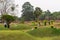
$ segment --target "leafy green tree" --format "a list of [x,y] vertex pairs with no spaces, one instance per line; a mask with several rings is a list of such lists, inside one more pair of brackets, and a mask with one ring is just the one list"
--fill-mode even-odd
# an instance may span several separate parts
[[46,20],[50,20],[51,14],[52,13],[48,10],[46,11],[45,12],[45,18]]
[[37,21],[39,21],[40,16],[42,13],[42,12],[41,8],[37,7],[36,6],[34,13],[35,18],[36,22],[38,22],[39,24],[40,25],[40,22]]
[[36,6],[34,13],[35,19],[36,21],[39,20],[39,16],[43,13],[42,12],[41,8],[37,7]]
[[23,15],[22,13],[22,19],[23,17],[25,21],[35,20],[32,18],[34,18],[33,13],[34,10],[32,5],[28,2],[25,2],[22,7],[23,10],[22,11]]
[[46,11],[45,12],[45,20],[48,20],[48,24],[50,25],[50,21],[52,16],[50,11],[48,10]]
[[9,24],[15,20],[15,17],[10,15],[2,15],[2,19],[5,23],[6,22],[8,28],[11,26]]
[[57,12],[53,12],[52,14],[55,20],[60,20],[60,12],[59,11]]
[[40,15],[40,20],[43,20],[41,21],[45,20],[45,15],[43,14]]

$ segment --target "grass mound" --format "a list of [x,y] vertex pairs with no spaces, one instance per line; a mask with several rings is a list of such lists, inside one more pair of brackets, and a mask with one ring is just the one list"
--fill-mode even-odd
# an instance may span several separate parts
[[38,28],[40,29],[35,29],[27,32],[30,34],[37,37],[47,37],[56,36],[60,35],[60,29],[52,28]]
[[17,24],[19,25],[14,26],[16,25],[11,26],[10,29],[13,30],[22,30],[31,29],[32,27],[28,25],[24,24]]
[[19,31],[9,31],[5,30],[7,31],[0,31],[0,40],[35,40],[33,37],[26,33]]

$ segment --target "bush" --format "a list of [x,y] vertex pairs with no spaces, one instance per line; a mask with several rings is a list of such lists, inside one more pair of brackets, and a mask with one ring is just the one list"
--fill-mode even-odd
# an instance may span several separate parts
[[6,21],[10,23],[15,20],[15,17],[10,15],[2,15],[2,17],[0,17],[4,20],[2,21]]
[[10,25],[9,24],[15,20],[15,17],[10,15],[2,15],[1,19],[2,17],[2,20],[7,24],[5,24],[9,29]]

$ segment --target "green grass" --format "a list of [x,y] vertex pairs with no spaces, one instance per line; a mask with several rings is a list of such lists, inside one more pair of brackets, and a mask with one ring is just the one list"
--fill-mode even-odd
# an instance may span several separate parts
[[31,30],[26,33],[28,33],[33,36],[36,37],[37,40],[60,40],[60,29],[52,28],[41,28],[37,29]]
[[56,36],[52,37],[54,36],[50,37],[35,37],[31,35],[30,35],[27,33],[21,31],[15,30],[14,31],[10,30],[3,30],[1,31],[0,32],[0,40],[60,40],[60,36]]
[[[4,25],[2,24],[0,24],[0,40],[60,40],[60,29],[55,28],[51,28],[50,25],[48,28],[44,27],[32,30],[31,29],[36,26],[34,23],[32,24],[27,25],[29,24],[11,24],[10,28],[8,29],[9,28],[4,28]],[[25,31],[26,31],[26,32],[25,33]]]
[[60,40],[60,36],[56,36],[54,37],[44,37],[42,38],[38,37],[37,40]]
[[17,24],[19,25],[14,26],[16,25],[11,26],[10,29],[13,30],[25,30],[33,28],[32,27],[28,25],[24,24]]
[[3,24],[0,24],[0,30],[8,30],[8,28],[5,28]]
[[[25,24],[12,24],[9,29],[8,28],[5,28],[3,24],[0,24],[0,40],[35,40],[35,38],[28,34],[28,33],[25,33],[24,31],[21,30],[27,30],[27,29],[31,29],[32,27],[29,26]],[[21,31],[22,31],[22,32]]]
[[60,29],[52,28],[41,28],[37,29],[31,30],[26,33],[30,33],[28,34],[38,37],[53,37],[51,36],[55,37],[53,36],[59,36],[60,34]]
[[2,24],[0,24],[0,30],[27,30],[32,28],[32,26],[25,24],[11,24],[9,29],[4,27],[4,25]]
[[35,40],[34,37],[33,37],[30,35],[26,33],[20,31],[14,30],[16,31],[7,30],[9,31],[6,30],[2,30],[4,31],[0,31],[0,40]]

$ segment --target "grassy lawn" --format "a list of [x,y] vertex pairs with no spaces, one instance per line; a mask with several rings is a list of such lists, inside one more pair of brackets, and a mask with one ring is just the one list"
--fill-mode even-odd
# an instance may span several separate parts
[[26,33],[30,33],[28,34],[38,37],[48,37],[59,36],[60,34],[60,29],[54,28],[39,28],[37,29],[31,30]]
[[4,28],[3,24],[0,24],[0,40],[60,40],[60,28],[58,29],[56,28],[52,28],[48,26],[46,28],[46,26],[36,29],[32,30],[30,30],[36,26],[37,25],[31,24],[11,24],[9,30],[8,28]]
[[33,37],[26,33],[20,31],[14,30],[16,31],[7,30],[4,30],[0,31],[0,40],[35,40]]
[[33,36],[37,38],[37,40],[60,40],[60,29],[52,28],[41,28],[37,29],[31,30],[26,33],[28,33]]
[[56,36],[54,37],[44,37],[42,38],[38,37],[37,40],[60,40],[60,36]]
[[60,36],[56,36],[48,37],[36,37],[24,32],[16,30],[12,31],[13,30],[4,30],[0,31],[0,40],[60,40]]
[[29,25],[25,24],[18,24],[12,23],[14,24],[10,24],[10,28],[9,29],[4,27],[4,25],[2,24],[0,24],[0,30],[26,30],[34,28],[33,27]]

